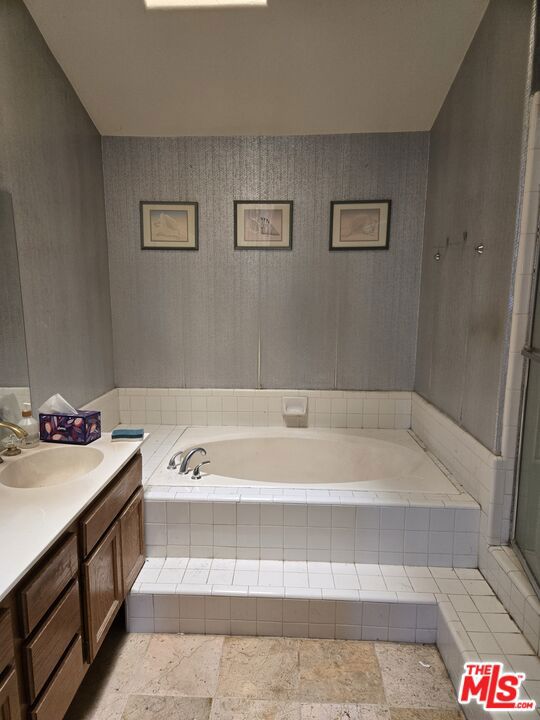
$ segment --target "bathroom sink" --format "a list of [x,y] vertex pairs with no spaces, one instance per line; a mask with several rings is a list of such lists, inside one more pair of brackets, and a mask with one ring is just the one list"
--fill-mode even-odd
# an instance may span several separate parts
[[15,459],[5,460],[4,464],[0,465],[0,483],[8,487],[26,489],[39,488],[63,484],[81,477],[97,467],[103,459],[103,453],[95,448],[83,447],[58,447],[41,450],[25,456],[24,454]]

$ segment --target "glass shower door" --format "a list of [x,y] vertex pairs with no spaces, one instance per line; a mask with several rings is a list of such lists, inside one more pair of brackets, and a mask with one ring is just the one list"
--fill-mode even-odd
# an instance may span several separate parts
[[537,286],[531,344],[522,351],[528,362],[528,377],[524,402],[524,410],[519,471],[519,479],[514,540],[529,572],[536,581],[536,585],[540,588],[540,294]]

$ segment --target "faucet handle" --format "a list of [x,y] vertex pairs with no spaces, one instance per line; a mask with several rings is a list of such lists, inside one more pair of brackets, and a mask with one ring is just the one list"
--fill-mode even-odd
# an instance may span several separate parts
[[192,480],[196,480],[201,479],[201,477],[200,470],[203,465],[210,464],[209,460],[200,463],[194,468],[193,473],[191,477]]
[[184,453],[184,452],[185,451],[181,450],[172,455],[168,463],[167,468],[169,470],[176,469],[177,465],[175,461],[177,457],[178,457]]
[[7,457],[12,457],[21,454],[21,450],[19,446],[19,443],[15,435],[12,434],[7,438],[6,443],[6,448],[3,454]]

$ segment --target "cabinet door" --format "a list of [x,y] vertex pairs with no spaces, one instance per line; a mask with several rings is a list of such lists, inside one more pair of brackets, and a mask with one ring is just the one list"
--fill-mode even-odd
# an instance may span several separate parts
[[17,681],[15,670],[12,670],[7,676],[4,681],[0,683],[0,718],[3,720],[21,720],[21,715],[20,710]]
[[89,656],[89,660],[93,661],[123,601],[124,596],[123,589],[121,555],[120,524],[116,522],[95,549],[91,555],[83,564],[85,615]]
[[144,492],[142,487],[131,499],[121,514],[119,519],[121,536],[122,564],[124,595],[128,593],[143,565],[145,560],[144,529],[143,509],[144,505]]

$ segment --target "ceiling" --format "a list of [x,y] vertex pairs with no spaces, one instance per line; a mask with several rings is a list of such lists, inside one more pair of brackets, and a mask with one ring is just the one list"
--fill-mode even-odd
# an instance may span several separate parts
[[100,132],[105,135],[164,136],[199,135],[262,135],[413,131],[430,129],[488,4],[488,0],[269,0],[267,7],[190,10],[146,10],[143,0],[25,0],[28,9]]

